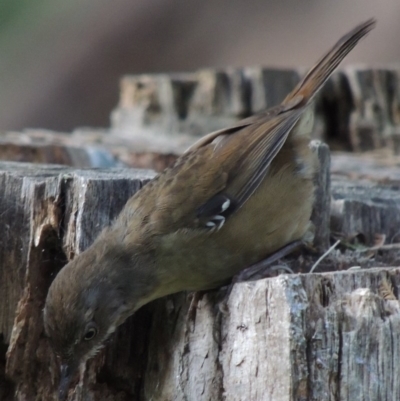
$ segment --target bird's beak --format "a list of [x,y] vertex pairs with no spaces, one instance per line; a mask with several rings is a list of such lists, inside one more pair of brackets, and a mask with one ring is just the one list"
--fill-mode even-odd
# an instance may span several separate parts
[[61,375],[60,382],[58,390],[58,395],[59,401],[65,401],[67,397],[70,383],[73,377],[74,377],[77,370],[77,366],[73,364],[66,363],[62,363],[60,369]]

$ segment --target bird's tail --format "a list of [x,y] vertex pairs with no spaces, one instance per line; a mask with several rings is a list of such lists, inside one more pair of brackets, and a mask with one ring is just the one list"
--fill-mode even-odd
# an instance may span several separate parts
[[289,106],[293,101],[296,105],[300,103],[305,104],[311,100],[334,71],[339,64],[364,36],[375,27],[376,21],[375,19],[371,19],[356,27],[340,39],[320,60],[307,74],[295,88],[285,99],[283,103]]

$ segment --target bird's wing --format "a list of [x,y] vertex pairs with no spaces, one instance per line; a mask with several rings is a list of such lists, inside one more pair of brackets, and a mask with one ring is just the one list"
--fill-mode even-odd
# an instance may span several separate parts
[[136,216],[126,216],[122,213],[122,219],[132,217],[132,224],[155,234],[167,233],[186,228],[190,229],[197,228],[214,229],[222,226],[226,218],[244,205],[261,183],[272,161],[282,147],[291,131],[301,117],[306,107],[345,56],[353,49],[357,42],[371,30],[375,24],[375,20],[369,20],[355,28],[339,40],[313,68],[280,105],[260,114],[241,121],[230,127],[207,135],[194,144],[177,162],[174,167],[164,172],[148,185],[129,201],[130,209]]
[[[228,175],[228,179],[224,195],[231,198],[231,206],[234,202],[235,207],[230,206],[229,212],[236,210],[245,204],[245,203],[258,187],[263,179],[272,161],[283,145],[291,131],[301,117],[305,109],[342,60],[375,25],[375,20],[371,19],[354,28],[340,39],[319,61],[306,75],[280,105],[258,115],[249,118],[226,130],[217,131],[206,136],[192,146],[189,151],[199,149],[204,146],[215,144],[215,157],[220,159],[226,163]],[[215,198],[210,198],[209,202],[202,206],[201,211],[215,210],[216,198],[221,203],[225,199],[218,193]]]
[[280,108],[281,114],[275,112],[254,123],[246,122],[220,131],[211,139],[192,149],[179,158],[174,166],[160,174],[156,179],[150,182],[129,201],[127,206],[118,218],[129,222],[132,231],[134,223],[136,231],[146,230],[150,235],[161,235],[183,229],[214,229],[222,226],[226,218],[243,204],[259,185],[269,165],[285,141],[291,129],[301,115],[302,109],[287,110]]

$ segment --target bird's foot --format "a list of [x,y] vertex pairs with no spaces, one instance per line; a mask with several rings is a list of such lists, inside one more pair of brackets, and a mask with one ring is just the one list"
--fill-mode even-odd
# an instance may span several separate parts
[[265,259],[246,268],[233,277],[231,283],[228,287],[224,304],[219,307],[227,311],[227,307],[226,303],[235,284],[241,282],[251,281],[263,278],[271,277],[271,273],[281,270],[291,274],[295,273],[287,266],[283,265],[271,265],[275,262],[291,253],[298,248],[303,245],[303,241],[297,240],[286,245],[274,253],[270,255]]
[[[230,284],[222,288],[227,289],[223,300],[218,303],[218,314],[224,315],[228,313],[229,309],[227,305],[228,300],[233,287],[236,283],[255,280],[268,277],[274,272],[281,270],[293,274],[293,271],[287,266],[281,264],[277,265],[272,265],[273,263],[286,256],[305,243],[300,240],[290,243],[269,256],[265,259],[252,265],[238,273],[232,280]],[[208,291],[194,291],[196,292],[190,293],[191,299],[189,308],[187,313],[186,324],[186,329],[188,333],[194,331],[194,326],[199,302]]]
[[284,270],[290,273],[294,273],[289,267],[282,265],[272,266],[273,263],[284,257],[288,255],[298,248],[304,244],[301,240],[297,240],[290,243],[281,248],[277,251],[269,256],[265,259],[252,265],[238,273],[232,280],[232,285],[239,282],[250,281],[268,277],[273,272],[280,270]]

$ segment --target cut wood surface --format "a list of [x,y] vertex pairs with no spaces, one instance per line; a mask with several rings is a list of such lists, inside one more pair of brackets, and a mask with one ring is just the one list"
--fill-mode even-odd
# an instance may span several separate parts
[[9,132],[0,134],[0,160],[7,161],[59,164],[80,168],[95,167],[101,168],[120,167],[126,166],[140,168],[149,168],[160,171],[171,165],[182,152],[193,142],[193,138],[189,138],[182,144],[178,141],[173,141],[167,146],[163,143],[157,142],[153,146],[149,146],[148,142],[142,143],[142,141],[123,138],[110,134],[110,130],[78,129],[69,134],[42,130],[27,130],[23,132]]
[[[201,70],[193,73],[161,74],[126,76],[121,81],[120,100],[111,117],[112,127],[105,129],[81,128],[67,134],[40,130],[0,133],[0,160],[63,164],[79,168],[88,167],[117,167],[123,165],[161,170],[168,166],[201,135],[226,127],[242,118],[276,105],[290,92],[305,71],[276,69],[257,67],[249,67],[241,69]],[[400,151],[400,91],[400,68],[374,70],[363,68],[348,68],[333,75],[317,96],[315,104],[316,116],[314,138],[323,140],[334,150],[366,151],[388,147],[397,155]]]
[[[162,74],[127,76],[121,80],[120,102],[112,114],[112,132],[116,135],[142,141],[147,141],[160,148],[159,144],[178,138],[186,141],[186,135],[198,136],[228,126],[239,119],[279,104],[292,89],[306,70],[287,70],[258,67],[248,67],[241,69],[202,70],[193,73],[179,74]],[[334,74],[317,96],[315,104],[317,124],[314,137],[328,143],[332,149],[364,151],[390,146],[395,152],[399,154],[400,98],[400,69],[396,67],[377,70],[349,67]]]
[[[362,151],[362,154],[333,153],[330,158],[327,146],[317,141],[311,144],[320,162],[320,172],[316,177],[316,201],[312,218],[315,228],[314,254],[309,250],[300,251],[280,263],[296,272],[308,273],[318,257],[338,238],[342,242],[315,268],[318,273],[284,275],[235,285],[228,299],[224,289],[209,292],[201,300],[194,320],[188,320],[189,298],[183,293],[164,298],[145,306],[118,329],[104,350],[81,372],[80,380],[71,386],[69,401],[203,401],[400,400],[399,368],[395,358],[399,354],[400,234],[400,158],[393,155],[399,153],[400,89],[398,68],[377,70],[348,68],[334,75],[317,96],[314,138],[323,139],[334,149]],[[160,171],[170,164],[200,135],[227,126],[241,118],[279,103],[297,82],[303,71],[255,68],[198,71],[194,73],[129,76],[122,79],[120,102],[113,112],[111,129],[78,129],[70,134],[33,130],[0,134],[0,160],[55,163],[51,165],[0,161],[0,401],[55,401],[59,376],[58,365],[43,331],[42,312],[47,291],[52,280],[65,263],[90,245],[102,229],[116,217],[128,198],[156,174],[152,171],[126,169],[124,165],[150,168]]]
[[236,285],[227,302],[228,311],[219,316],[213,296],[205,296],[199,306],[194,327],[186,331],[187,302],[181,295],[157,303],[149,344],[150,356],[145,378],[145,400],[271,400],[276,401],[299,400],[397,400],[400,393],[400,366],[394,361],[400,346],[400,318],[397,294],[400,283],[400,269],[368,269],[370,270],[304,275],[284,275],[274,278]]
[[1,399],[18,400],[52,399],[55,384],[58,379],[58,370],[43,333],[42,310],[48,287],[53,277],[68,259],[88,246],[105,226],[116,216],[128,198],[140,188],[146,180],[154,176],[153,172],[124,169],[102,171],[98,170],[74,170],[59,166],[50,166],[30,164],[0,163],[0,231],[2,235],[0,242],[0,333],[3,343],[8,345],[6,361],[7,378],[3,376],[4,386],[7,390]]
[[[201,300],[194,323],[187,320],[188,299],[186,294],[179,294],[159,300],[143,308],[117,331],[104,351],[89,364],[76,387],[71,389],[69,400],[81,401],[170,400],[360,400],[397,399],[400,393],[398,368],[392,356],[397,355],[399,344],[398,296],[400,288],[400,269],[395,268],[399,251],[393,250],[388,260],[378,251],[370,251],[367,258],[361,250],[352,251],[334,250],[321,269],[322,274],[285,275],[236,285],[228,299],[224,300],[224,290],[208,293]],[[149,171],[124,169],[96,170],[79,170],[67,167],[3,162],[0,166],[0,229],[3,234],[0,244],[0,331],[3,347],[0,400],[54,400],[59,375],[58,366],[43,332],[42,310],[47,290],[54,276],[66,261],[90,245],[101,229],[112,221],[128,198],[155,174]],[[400,202],[397,178],[400,172],[396,159],[368,158],[341,154],[332,158],[332,212],[345,237],[356,231],[368,242],[377,233],[396,239],[400,218]],[[347,167],[353,163],[372,173],[365,176],[347,177]],[[377,266],[382,268],[331,272],[326,270],[345,269],[354,265]],[[311,268],[311,260],[300,258],[290,266],[301,265],[304,272]],[[316,151],[323,155],[325,148],[317,146]]]

